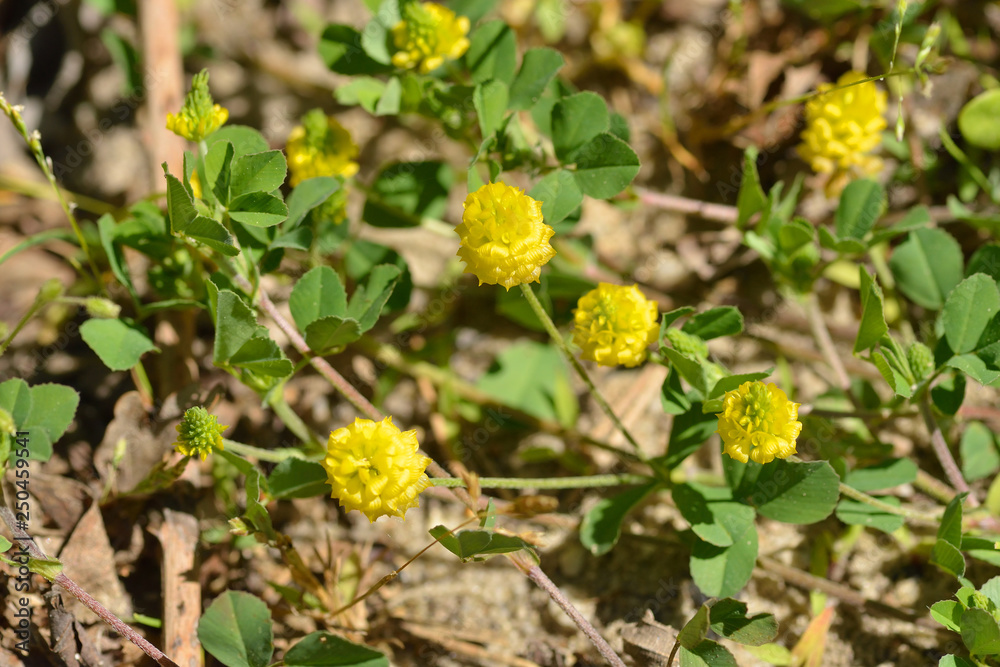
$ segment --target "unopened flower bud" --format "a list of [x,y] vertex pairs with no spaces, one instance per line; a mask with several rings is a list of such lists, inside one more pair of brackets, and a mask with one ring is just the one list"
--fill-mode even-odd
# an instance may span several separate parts
[[0,434],[16,435],[16,426],[13,417],[9,412],[2,408],[0,408]]
[[907,359],[915,380],[918,382],[929,376],[934,371],[934,356],[932,351],[924,344],[920,342],[916,342],[911,345],[907,351]]
[[221,435],[229,426],[219,424],[216,416],[211,414],[204,407],[192,407],[186,411],[180,424],[175,427],[178,434],[177,441],[172,444],[177,451],[186,456],[198,455],[203,461],[215,449],[223,449],[223,440]]
[[119,305],[107,299],[99,297],[90,297],[85,300],[85,307],[89,315],[95,318],[114,319],[119,316],[121,309]]
[[697,359],[706,359],[708,356],[708,349],[706,343],[699,337],[685,332],[676,328],[671,328],[666,331],[665,335],[673,348],[685,355]]
[[36,299],[37,303],[48,303],[62,296],[65,288],[59,279],[53,278],[45,282],[40,289]]

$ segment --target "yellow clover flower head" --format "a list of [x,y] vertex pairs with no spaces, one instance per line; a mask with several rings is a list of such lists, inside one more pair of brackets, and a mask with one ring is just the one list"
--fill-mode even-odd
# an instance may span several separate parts
[[500,182],[487,184],[466,197],[462,222],[455,228],[460,238],[460,247],[457,254],[466,264],[466,271],[477,276],[480,284],[501,284],[508,290],[516,285],[538,281],[541,267],[556,255],[549,242],[555,231],[543,222],[541,203],[527,195],[520,189]]
[[229,112],[226,108],[214,103],[208,88],[208,81],[209,75],[207,70],[203,70],[193,77],[191,87],[187,94],[181,110],[176,114],[171,113],[167,115],[166,128],[178,135],[196,143],[201,141],[220,127],[228,120]]
[[359,168],[356,160],[360,150],[348,131],[332,116],[325,115],[321,109],[313,109],[302,118],[302,124],[293,129],[288,138],[286,146],[287,161],[290,173],[290,183],[293,187],[310,178],[325,176],[334,176],[348,178],[356,174]]
[[581,297],[574,312],[574,343],[582,349],[582,358],[607,366],[624,365],[631,368],[645,361],[647,354],[647,347],[658,338],[658,309],[656,303],[646,299],[636,285],[628,287],[599,282],[599,286]]
[[224,449],[223,444],[222,434],[229,426],[219,424],[216,416],[209,413],[204,407],[193,407],[186,410],[182,420],[175,428],[178,433],[177,441],[172,444],[178,452],[185,456],[191,456],[198,455],[202,461],[215,449]]
[[802,429],[802,423],[797,420],[799,404],[789,401],[786,394],[774,384],[755,381],[744,383],[737,388],[726,393],[723,399],[723,412],[718,414],[718,431],[724,444],[724,452],[733,458],[744,463],[751,459],[758,463],[765,464],[777,458],[786,458],[796,452],[796,440]]
[[[807,102],[805,110],[806,127],[801,136],[803,142],[797,150],[816,172],[833,174],[833,182],[847,175],[852,177],[876,174],[882,167],[882,160],[870,154],[881,144],[881,133],[888,126],[884,116],[887,105],[887,95],[872,82],[866,82],[815,96]],[[862,72],[850,71],[838,78],[837,86],[845,86],[867,78]],[[818,86],[821,94],[835,86],[829,83]]]
[[384,515],[403,517],[408,508],[419,506],[418,495],[431,484],[424,471],[431,460],[420,454],[415,430],[402,432],[392,423],[391,416],[379,422],[357,418],[353,424],[333,431],[330,435],[323,465],[327,472],[332,494],[346,510],[357,510],[365,514],[372,522]]
[[459,58],[468,50],[470,43],[467,37],[470,26],[469,18],[457,15],[451,10],[437,3],[410,1],[401,6],[402,20],[391,29],[396,50],[391,59],[396,67],[407,69],[418,68],[420,72],[426,74],[440,67],[446,59],[453,60]]

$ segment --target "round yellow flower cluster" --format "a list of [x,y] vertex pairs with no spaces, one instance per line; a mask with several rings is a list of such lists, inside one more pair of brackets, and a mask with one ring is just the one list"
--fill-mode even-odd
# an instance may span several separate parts
[[215,449],[224,450],[221,434],[229,427],[218,423],[217,417],[202,407],[193,407],[186,410],[181,422],[174,428],[178,433],[177,441],[172,444],[178,452],[185,456],[191,456],[198,455],[202,461]]
[[209,76],[206,69],[193,77],[191,87],[185,98],[183,106],[177,114],[168,113],[167,117],[166,128],[176,134],[196,143],[201,141],[206,137],[218,129],[228,120],[229,114],[228,110],[218,104],[214,104],[208,88],[208,80]]
[[397,67],[407,69],[418,68],[421,73],[428,73],[440,67],[445,61],[460,58],[468,49],[470,44],[467,36],[470,26],[469,18],[457,15],[451,10],[437,3],[406,2],[402,8],[402,20],[393,27],[392,32],[394,44],[397,50],[390,60]]
[[833,84],[822,84],[818,89],[821,94],[808,101],[805,110],[806,127],[801,136],[803,142],[799,147],[799,153],[816,172],[833,174],[833,182],[848,176],[852,177],[876,174],[882,167],[882,161],[871,154],[881,143],[881,133],[887,126],[884,115],[887,104],[887,95],[872,82],[849,85],[867,78],[863,73],[851,71],[838,78],[837,87],[849,86],[832,90]]
[[797,420],[799,404],[789,401],[786,394],[774,384],[755,381],[742,383],[737,389],[727,392],[723,399],[723,412],[718,414],[718,432],[723,442],[724,452],[734,459],[745,463],[750,459],[758,463],[765,464],[777,458],[786,458],[796,452],[796,440],[802,429],[802,423]]
[[658,309],[655,302],[647,300],[636,285],[629,287],[600,282],[598,287],[581,297],[574,312],[574,343],[582,349],[582,358],[607,366],[622,365],[633,367],[646,360],[648,346],[656,340],[658,333]]
[[365,514],[371,522],[385,515],[403,517],[408,508],[419,506],[418,495],[431,484],[425,472],[430,459],[420,454],[415,430],[402,432],[392,423],[391,416],[379,422],[357,418],[353,424],[332,432],[329,437],[326,456],[322,463],[326,470],[333,497],[347,510],[357,510]]
[[555,231],[543,222],[540,203],[524,193],[521,189],[497,182],[484,185],[465,199],[462,223],[455,228],[461,240],[458,255],[467,265],[466,270],[477,276],[480,284],[499,284],[508,289],[518,284],[534,282],[539,279],[541,266],[547,263],[556,254],[549,242]]
[[359,154],[359,149],[348,131],[332,116],[327,116],[319,109],[314,109],[304,116],[301,125],[294,128],[288,138],[286,145],[287,160],[290,173],[290,183],[293,187],[310,178],[325,176],[335,176],[348,178],[356,174],[359,167],[355,160]]

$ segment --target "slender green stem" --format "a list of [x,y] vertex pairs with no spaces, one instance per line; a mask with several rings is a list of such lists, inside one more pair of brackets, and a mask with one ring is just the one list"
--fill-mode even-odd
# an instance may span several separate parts
[[[0,190],[13,192],[37,199],[53,201],[58,201],[58,193],[52,191],[48,184],[35,181],[23,180],[10,173],[0,173]],[[94,198],[60,188],[63,195],[73,205],[79,209],[96,215],[115,214],[119,209],[115,206]]]
[[265,449],[226,439],[223,439],[224,446],[227,450],[244,457],[253,457],[263,461],[273,462],[277,463],[290,458],[306,459],[307,458],[301,450],[291,448],[271,449]]
[[287,404],[280,388],[273,393],[269,403],[272,408],[289,430],[304,443],[306,443],[310,446],[318,446],[319,442],[316,436],[311,430],[292,408]]
[[36,299],[17,324],[4,341],[0,345],[0,357],[4,354],[9,346],[20,331],[40,309],[46,305],[47,301],[41,301]]
[[397,347],[381,343],[366,335],[356,345],[370,354],[377,362],[416,378],[424,378],[437,387],[443,387],[464,399],[482,405],[496,405],[505,410],[509,410],[516,419],[535,424],[541,431],[552,434],[571,440],[577,440],[613,453],[627,461],[638,462],[642,460],[632,452],[596,439],[563,426],[555,420],[544,419],[527,413],[484,392],[474,385],[459,378],[451,371],[424,361],[415,361],[407,359]]
[[103,293],[104,289],[95,261],[90,253],[89,247],[76,218],[71,205],[64,195],[56,180],[51,168],[51,160],[45,156],[41,145],[40,136],[37,130],[29,133],[20,112],[20,107],[10,105],[0,92],[0,110],[6,114],[18,132],[24,139],[40,168],[54,191],[59,202],[75,234],[88,263],[96,285]]
[[808,411],[803,409],[798,413],[803,416],[808,415],[835,419],[848,418],[855,418],[865,420],[871,420],[884,421],[892,419],[915,416],[918,412],[914,411],[901,412],[890,410],[846,410],[846,411],[815,408],[810,407]]
[[840,494],[884,512],[904,517],[912,522],[935,526],[940,525],[940,517],[901,507],[894,506],[855,489],[845,484],[839,483]]
[[922,470],[918,470],[914,485],[918,489],[942,503],[947,504],[955,497],[956,493],[953,489],[946,484]]
[[[841,494],[879,510],[888,513],[901,516],[913,522],[936,526],[940,525],[940,517],[902,507],[898,507],[882,501],[843,483],[839,483],[839,490]],[[797,456],[788,456],[788,461],[798,463],[804,462]]]
[[945,148],[954,159],[964,166],[980,188],[989,196],[994,203],[1000,202],[1000,198],[987,177],[983,172],[954,141],[943,126],[939,130],[939,135]]
[[888,72],[884,74],[868,77],[846,84],[836,84],[823,91],[815,90],[808,93],[791,98],[774,100],[744,115],[732,120],[715,133],[718,136],[725,136],[739,130],[748,125],[757,118],[768,114],[776,109],[805,102],[815,97],[850,87],[864,84],[870,82],[911,74],[917,72],[912,67],[908,69]]
[[152,402],[153,396],[153,390],[148,376],[141,362],[138,362],[132,369],[134,378],[141,392],[144,393]]
[[[906,0],[898,0],[897,7],[898,19],[895,24],[894,29],[895,34],[888,71],[890,74],[895,68],[895,64],[902,27],[905,16],[905,10]],[[896,137],[897,141],[903,141],[903,136],[904,125],[903,116],[903,94],[901,85],[897,85],[898,99],[897,119],[896,128]]]
[[[645,475],[623,474],[603,474],[605,475],[581,476],[550,478],[491,478],[483,477],[478,480],[480,487],[496,489],[565,489],[590,488],[645,484],[650,482],[654,479]],[[431,478],[431,485],[449,488],[466,487],[465,481],[458,478]]]
[[618,417],[595,385],[582,365],[570,349],[529,285],[522,283],[520,288],[530,306],[550,336],[569,361],[578,375],[585,384],[594,399],[617,428],[637,452],[641,452],[640,446]]

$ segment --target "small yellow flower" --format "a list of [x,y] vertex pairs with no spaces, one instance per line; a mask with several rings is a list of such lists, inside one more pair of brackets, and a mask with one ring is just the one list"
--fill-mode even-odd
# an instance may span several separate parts
[[394,44],[397,50],[391,60],[396,67],[408,69],[418,68],[421,73],[428,73],[440,67],[446,59],[454,60],[461,57],[468,49],[470,44],[467,36],[470,26],[469,18],[457,15],[451,10],[437,3],[412,1],[402,5],[402,20],[395,25],[392,30]]
[[750,459],[762,464],[767,463],[776,458],[786,458],[796,452],[796,440],[802,429],[802,423],[797,420],[799,404],[789,401],[785,393],[774,384],[756,381],[744,383],[737,388],[726,393],[723,399],[723,412],[717,415],[719,419],[717,431],[723,441],[725,453],[744,464]]
[[407,509],[419,506],[418,495],[431,484],[424,471],[431,460],[420,454],[415,430],[402,432],[393,424],[390,416],[379,422],[357,418],[353,424],[331,432],[323,465],[327,472],[332,494],[346,510],[357,510],[365,514],[372,522],[384,515],[403,517]]
[[[882,169],[882,160],[870,154],[881,144],[881,133],[887,126],[884,115],[887,104],[887,94],[878,89],[874,82],[867,82],[818,95],[807,102],[805,110],[806,127],[801,136],[803,142],[797,150],[816,172],[833,174],[832,182],[844,178],[877,174]],[[866,75],[851,70],[837,80],[837,86],[844,86],[865,79]],[[833,88],[833,84],[822,84],[817,90],[822,93]]]
[[227,109],[214,103],[208,88],[208,80],[209,76],[207,70],[203,70],[193,77],[191,86],[181,110],[176,114],[171,113],[167,115],[166,128],[176,134],[196,143],[201,141],[224,124],[228,120],[229,114]]
[[306,113],[302,120],[302,125],[293,129],[287,140],[286,149],[291,185],[295,186],[307,179],[322,176],[336,176],[348,178],[356,174],[359,167],[356,161],[360,150],[348,131],[332,116],[326,116],[319,108]]
[[469,194],[464,203],[463,221],[455,228],[460,238],[460,247],[457,254],[466,264],[466,271],[477,276],[480,284],[501,284],[508,290],[516,285],[538,281],[541,267],[557,254],[548,241],[555,231],[543,222],[540,203],[524,193],[521,189],[500,183],[490,183]]
[[197,170],[192,170],[189,182],[194,199],[203,199],[203,192]]
[[658,336],[658,310],[655,302],[647,300],[636,285],[628,287],[601,282],[598,287],[581,297],[574,312],[574,343],[582,349],[581,357],[605,366],[624,365],[632,368],[644,361],[647,355],[647,348]]
[[229,426],[219,424],[216,416],[209,413],[204,407],[194,407],[187,409],[182,420],[175,428],[178,433],[178,440],[172,444],[178,452],[185,456],[191,456],[198,455],[202,461],[215,449],[224,449],[223,444],[222,434]]

